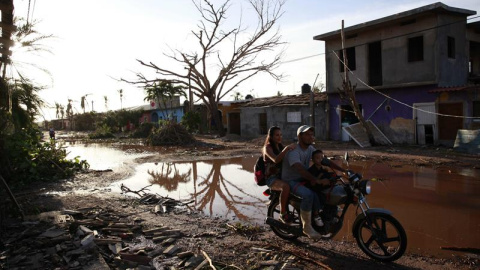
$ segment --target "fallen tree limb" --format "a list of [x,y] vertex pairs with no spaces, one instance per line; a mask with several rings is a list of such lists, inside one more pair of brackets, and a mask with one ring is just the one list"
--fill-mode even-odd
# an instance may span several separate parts
[[209,263],[211,268],[215,270],[216,269],[214,265],[213,264],[212,260],[211,259],[208,255],[207,253],[202,250],[201,253],[202,251],[203,256],[207,259]]
[[121,183],[121,188],[122,192],[127,193],[133,193],[141,197],[142,197],[148,194],[148,193],[144,191],[147,190],[148,192],[148,187],[152,186],[153,185],[149,185],[137,191],[134,191],[129,188],[126,186],[122,184]]
[[23,210],[19,204],[18,203],[14,195],[11,191],[7,183],[3,177],[3,176],[0,175],[0,178],[2,182],[2,184],[9,195],[11,199],[14,203],[18,209],[21,215],[23,221],[25,218],[25,216]]
[[275,248],[291,254],[303,260],[305,260],[323,268],[323,269],[332,270],[329,266],[323,263],[312,258],[308,257],[308,255],[304,255],[301,251],[289,249],[285,249],[284,247],[275,245],[271,243],[270,243],[266,245]]

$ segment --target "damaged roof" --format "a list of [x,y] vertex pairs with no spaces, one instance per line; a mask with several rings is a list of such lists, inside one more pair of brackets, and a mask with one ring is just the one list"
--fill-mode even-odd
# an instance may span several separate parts
[[[301,106],[310,105],[310,95],[308,92],[307,94],[295,95],[279,96],[259,98],[256,98],[246,104],[240,107],[263,107],[286,106],[290,106],[294,105]],[[324,92],[320,93],[314,93],[314,103],[318,103],[326,101],[328,95]]]

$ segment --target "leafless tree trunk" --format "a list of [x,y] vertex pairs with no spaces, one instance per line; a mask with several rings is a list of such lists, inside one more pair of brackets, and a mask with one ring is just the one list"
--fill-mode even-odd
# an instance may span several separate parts
[[162,78],[149,78],[138,72],[136,81],[122,80],[131,83],[149,85],[159,81],[165,81],[191,88],[194,95],[205,103],[220,135],[225,135],[224,126],[218,114],[218,102],[245,81],[262,72],[267,73],[278,81],[283,78],[283,74],[277,74],[273,71],[279,66],[283,50],[276,54],[270,54],[268,58],[264,53],[270,53],[283,44],[279,30],[274,27],[283,13],[282,8],[286,0],[248,0],[249,5],[253,8],[258,21],[255,29],[252,33],[242,26],[242,21],[240,21],[238,27],[233,29],[221,29],[225,24],[227,11],[230,6],[230,0],[225,1],[219,8],[214,7],[208,0],[192,0],[201,16],[201,21],[197,24],[198,29],[192,31],[194,38],[198,43],[198,49],[193,52],[185,52],[175,49],[169,54],[164,55],[178,64],[178,71],[170,65],[159,66],[151,62],[139,61],[141,65],[154,69]]
[[344,78],[342,84],[342,89],[338,89],[341,99],[346,100],[353,109],[355,115],[365,130],[369,139],[371,145],[375,145],[375,140],[373,134],[370,129],[361,112],[355,95],[355,90],[356,86],[352,86],[351,82],[348,77],[349,70],[348,67],[348,62],[345,44],[344,25],[344,21],[342,20],[341,36],[342,42],[343,59],[344,71]]

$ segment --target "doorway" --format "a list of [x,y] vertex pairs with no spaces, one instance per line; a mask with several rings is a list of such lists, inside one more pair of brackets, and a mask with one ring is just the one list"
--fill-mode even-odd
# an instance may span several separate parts
[[240,126],[240,113],[229,113],[229,133],[232,134],[236,134],[241,135]]
[[454,116],[463,116],[463,103],[442,103],[438,105],[440,115],[441,114],[448,115],[452,116],[439,116],[438,119],[439,136],[439,140],[450,141],[454,141],[456,138],[458,129],[463,129],[463,117],[451,117]]
[[434,144],[437,139],[436,129],[437,125],[436,120],[436,116],[435,103],[417,103],[413,104],[414,109],[413,114],[414,119],[416,122],[416,136],[417,144],[423,145],[428,144]]

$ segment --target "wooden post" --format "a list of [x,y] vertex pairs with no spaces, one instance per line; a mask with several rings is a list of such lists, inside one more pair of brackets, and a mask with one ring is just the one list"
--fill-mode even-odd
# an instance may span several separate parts
[[314,93],[314,89],[316,81],[319,75],[317,72],[317,75],[315,79],[314,83],[310,91],[310,100],[311,120],[310,126],[314,127],[316,131],[315,124],[315,110]]
[[18,203],[14,195],[11,191],[9,187],[4,178],[0,175],[0,178],[2,182],[2,184],[9,195],[11,199],[14,203],[20,212],[23,221],[25,218],[25,217],[22,209]]

